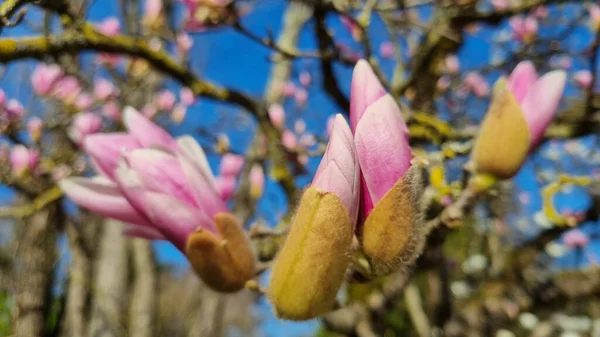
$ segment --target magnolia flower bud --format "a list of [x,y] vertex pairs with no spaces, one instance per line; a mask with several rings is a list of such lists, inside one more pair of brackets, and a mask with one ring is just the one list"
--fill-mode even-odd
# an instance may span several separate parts
[[209,231],[201,229],[189,235],[186,246],[186,255],[194,270],[203,281],[213,289],[222,292],[234,292],[243,288],[246,282],[254,277],[255,269],[254,256],[250,246],[250,243],[238,221],[234,216],[228,213],[217,213],[215,217],[216,228],[220,237]]
[[292,320],[304,320],[313,318],[328,312],[333,306],[337,292],[343,281],[349,261],[349,255],[358,208],[358,200],[360,187],[358,163],[350,129],[342,117],[338,114],[328,147],[316,173],[311,187],[304,193],[286,241],[279,253],[272,269],[269,297],[279,317]]
[[498,178],[505,179],[512,177],[518,172],[527,155],[541,140],[557,109],[565,86],[566,76],[564,72],[559,70],[550,72],[538,79],[535,69],[530,62],[521,62],[515,69],[508,80],[504,78],[499,79],[495,85],[493,96],[489,109],[482,123],[473,151],[473,159],[477,172],[489,174]]

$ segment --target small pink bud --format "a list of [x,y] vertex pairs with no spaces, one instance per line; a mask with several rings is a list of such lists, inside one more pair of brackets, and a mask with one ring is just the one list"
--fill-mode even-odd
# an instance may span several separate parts
[[218,193],[220,197],[223,201],[227,201],[233,196],[235,192],[236,183],[236,178],[227,176],[219,176],[221,177],[216,177],[215,181]]
[[173,109],[171,113],[171,119],[174,123],[178,124],[182,122],[185,118],[187,111],[187,107],[181,104],[177,104]]
[[294,95],[295,100],[298,106],[303,106],[306,104],[308,97],[308,92],[303,88],[297,88]]
[[220,169],[220,175],[222,176],[237,177],[240,173],[244,165],[245,159],[243,156],[234,154],[225,154],[221,160]]
[[445,63],[446,71],[450,74],[454,74],[458,73],[460,69],[460,65],[458,57],[454,54],[453,54],[446,56]]
[[78,110],[86,110],[92,107],[94,101],[91,95],[87,93],[81,93],[76,99],[74,105]]
[[39,63],[31,75],[31,82],[33,90],[39,95],[43,96],[47,95],[52,91],[53,87],[56,83],[63,75],[62,69],[58,66],[53,64],[49,65],[43,63]]
[[10,99],[7,103],[5,109],[6,116],[10,123],[11,122],[16,122],[18,121],[24,116],[25,112],[23,105],[17,100],[15,99]]
[[265,177],[263,167],[259,164],[254,164],[251,169],[249,175],[250,190],[250,194],[252,198],[257,199],[261,197],[264,191]]
[[39,155],[38,151],[29,149],[23,145],[19,144],[14,146],[11,151],[9,160],[12,168],[13,173],[17,176],[21,176],[27,173],[31,173],[37,166],[39,162]]
[[285,111],[283,107],[279,104],[275,103],[270,106],[268,110],[268,114],[271,121],[274,126],[280,129],[284,127],[285,121]]
[[190,36],[190,35],[184,32],[179,34],[178,33],[176,41],[178,49],[180,53],[185,54],[189,52],[193,46],[193,40]]
[[383,58],[392,59],[394,55],[394,47],[391,41],[385,41],[381,43],[380,48],[380,53]]
[[157,22],[160,18],[162,13],[163,8],[162,5],[162,0],[146,0],[145,7],[145,19],[149,24],[153,24]]
[[118,104],[114,101],[109,101],[102,106],[102,114],[109,119],[113,121],[120,121],[121,119],[121,110]]
[[451,80],[449,76],[447,75],[442,75],[438,80],[436,84],[436,89],[441,92],[442,92],[448,89],[451,84]]
[[490,89],[489,85],[484,77],[480,73],[476,72],[469,72],[464,79],[463,84],[474,93],[477,97],[484,97],[489,95]]
[[534,16],[539,19],[543,19],[547,17],[549,13],[547,7],[543,5],[536,7],[533,13]]
[[574,82],[579,86],[583,88],[588,88],[592,85],[593,77],[591,71],[587,70],[581,70],[574,73],[573,78]]
[[168,90],[164,90],[159,93],[156,97],[155,102],[159,110],[167,111],[172,110],[176,102],[176,97],[174,93]]
[[52,95],[67,104],[72,104],[81,92],[82,88],[80,83],[78,79],[72,76],[66,76],[57,81],[53,88]]
[[299,80],[302,85],[305,86],[305,87],[310,85],[311,83],[312,77],[310,73],[306,71],[302,71],[299,76]]
[[109,17],[103,21],[98,24],[97,27],[98,31],[105,35],[110,36],[114,36],[119,34],[120,32],[121,26],[119,20],[115,17]]
[[180,100],[181,102],[184,106],[188,106],[193,105],[196,99],[195,96],[193,92],[190,88],[185,87],[180,90]]
[[291,131],[286,129],[287,130],[284,130],[281,136],[282,143],[286,148],[291,149],[295,149],[297,146],[297,138],[295,134]]
[[81,145],[85,137],[92,134],[96,133],[101,130],[102,126],[102,120],[97,114],[90,112],[82,112],[77,114],[74,118],[71,129],[69,130],[69,134],[71,138],[76,144]]
[[563,235],[563,240],[564,244],[571,248],[579,248],[587,246],[589,243],[589,237],[585,233],[578,229],[574,229],[569,231]]
[[496,11],[501,11],[505,10],[509,7],[509,3],[508,0],[492,0],[491,3],[493,7]]
[[30,118],[28,119],[26,127],[31,141],[36,142],[41,138],[41,136],[43,128],[43,124],[44,124],[42,119],[36,116]]
[[97,99],[102,101],[107,100],[111,98],[117,97],[119,95],[119,91],[112,82],[102,78],[95,80],[94,85],[94,95]]
[[142,109],[142,114],[149,119],[153,119],[157,112],[158,112],[155,106],[151,104],[146,104]]
[[306,122],[302,119],[297,119],[294,125],[294,129],[297,134],[303,134],[306,130]]
[[316,140],[314,135],[310,134],[306,133],[308,134],[304,134],[300,137],[299,142],[300,146],[304,148],[308,148],[316,144]]
[[296,91],[296,85],[292,82],[287,82],[283,87],[283,95],[287,97],[290,97],[294,95]]

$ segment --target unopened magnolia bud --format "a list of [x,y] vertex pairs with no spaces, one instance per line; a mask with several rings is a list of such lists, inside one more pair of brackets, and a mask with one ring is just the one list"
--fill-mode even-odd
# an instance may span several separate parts
[[254,258],[250,243],[238,221],[234,216],[228,213],[217,213],[215,217],[216,228],[221,237],[219,238],[209,231],[199,230],[189,236],[186,246],[186,255],[196,273],[208,286],[217,291],[224,292],[234,292],[243,288],[248,280],[253,279],[255,272],[255,265]]
[[352,226],[348,212],[341,199],[331,192],[321,192],[314,186],[307,189],[301,200],[300,205],[285,243],[279,253],[272,269],[271,280],[269,288],[269,297],[278,316],[284,319],[297,320],[305,320],[314,318],[331,310],[335,302],[337,292],[343,281],[349,261],[349,252],[352,240]]
[[493,97],[488,111],[482,123],[473,151],[473,158],[477,172],[490,174],[503,179],[512,177],[517,173],[525,160],[530,148],[531,136],[527,122],[514,94],[508,89],[506,80],[502,78],[495,84]]
[[413,165],[406,173],[375,205],[364,224],[359,230],[359,237],[363,250],[369,260],[374,275],[384,275],[396,270],[403,265],[408,265],[414,262],[420,253],[418,248],[423,240],[423,215],[421,210],[420,203],[423,187],[421,168]]

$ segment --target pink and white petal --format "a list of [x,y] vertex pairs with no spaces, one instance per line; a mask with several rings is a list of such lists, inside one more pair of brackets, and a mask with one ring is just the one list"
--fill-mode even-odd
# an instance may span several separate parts
[[101,179],[94,179],[75,177],[60,180],[58,184],[63,191],[73,202],[79,206],[102,216],[140,225],[149,225],[145,217],[136,210],[121,193],[119,189],[114,183]]
[[373,103],[386,94],[386,91],[375,74],[367,61],[360,59],[357,63],[354,69],[352,78],[350,100],[350,123],[353,131],[355,131],[358,122],[362,117],[368,106]]
[[139,149],[126,154],[125,157],[131,169],[135,171],[141,179],[145,189],[152,191],[166,194],[194,206],[198,206],[193,193],[193,185],[186,177],[176,157],[166,152],[154,149]]
[[227,207],[216,188],[214,180],[212,181],[201,171],[181,154],[177,154],[180,165],[191,189],[192,194],[197,205],[212,219],[219,212],[227,212]]
[[390,95],[386,95],[370,106],[357,126],[355,134],[355,144],[362,173],[369,193],[373,203],[377,203],[387,192],[404,174],[409,169],[412,156],[409,144],[403,129],[406,125],[394,100]]
[[546,129],[552,121],[560,103],[565,87],[567,77],[565,72],[561,70],[555,70],[544,75],[531,87],[521,105],[523,112],[531,133],[531,148],[535,147],[543,137]]
[[159,193],[151,192],[147,192],[145,198],[147,213],[149,218],[157,229],[180,250],[185,251],[186,240],[191,233],[200,228],[216,233],[213,220],[209,218],[200,210],[176,199],[170,196]]
[[114,171],[117,167],[122,154],[124,151],[128,151],[140,148],[141,146],[137,140],[131,135],[124,133],[110,133],[106,134],[93,134],[86,137],[83,144],[84,145],[84,149],[90,156],[97,171],[112,180],[114,180]]
[[151,227],[147,226],[142,226],[130,224],[126,224],[124,229],[123,234],[127,236],[141,238],[151,240],[166,240],[165,236],[155,229]]
[[151,121],[142,114],[132,107],[129,106],[124,108],[123,113],[123,120],[126,127],[129,131],[143,147],[154,147],[169,150],[174,152],[178,150],[177,144],[171,135],[166,131]]
[[523,101],[527,93],[533,85],[537,80],[538,76],[534,66],[532,62],[528,61],[523,61],[518,64],[512,72],[508,80],[508,86],[511,91],[517,100],[520,105]]
[[177,139],[177,143],[180,149],[179,153],[181,153],[184,157],[201,171],[203,175],[207,177],[207,180],[211,181],[216,190],[215,178],[211,170],[205,153],[201,147],[192,136],[182,136]]

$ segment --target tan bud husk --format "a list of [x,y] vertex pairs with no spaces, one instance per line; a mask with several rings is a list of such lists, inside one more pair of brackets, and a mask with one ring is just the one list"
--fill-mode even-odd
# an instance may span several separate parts
[[506,79],[501,78],[496,83],[492,100],[488,111],[482,123],[473,151],[473,158],[477,172],[490,174],[502,179],[510,178],[517,173],[525,160],[530,148],[531,137],[529,129],[523,113],[516,99],[507,86]]
[[238,221],[231,213],[217,213],[215,217],[216,228],[221,238],[206,230],[199,230],[191,234],[187,240],[186,255],[197,275],[211,288],[220,292],[234,292],[243,288],[246,282],[255,276],[255,262],[250,243]]
[[268,294],[277,314],[280,318],[292,320],[305,320],[314,318],[327,312],[333,307],[337,292],[343,281],[349,262],[349,255],[353,234],[348,212],[339,197],[332,193],[318,191],[316,187],[310,187],[304,194],[285,243],[279,253],[273,266]]
[[419,248],[423,239],[423,213],[420,206],[420,202],[423,191],[422,170],[419,166],[411,166],[404,176],[396,182],[392,188],[377,202],[358,232],[360,241],[363,251],[369,260],[373,274],[378,276],[388,274],[402,267],[412,264],[421,252]]

